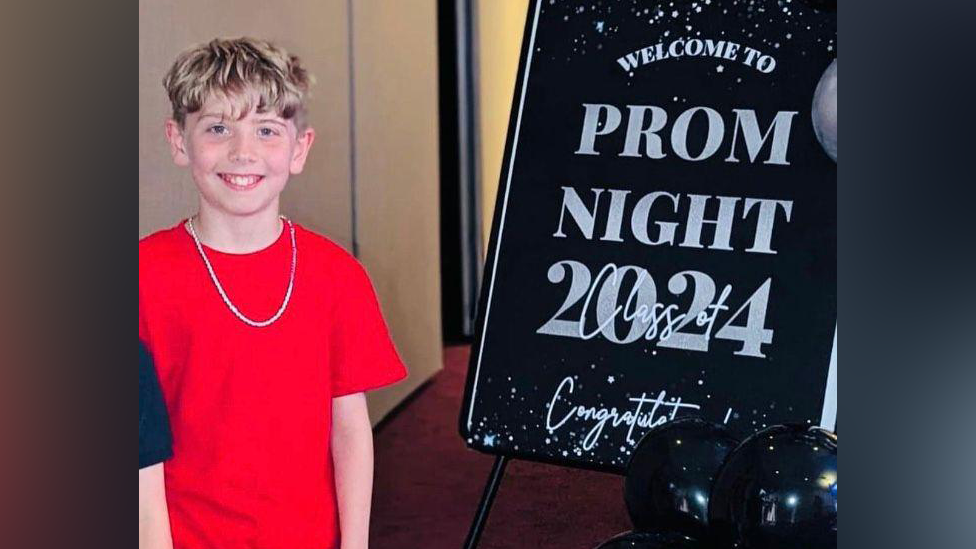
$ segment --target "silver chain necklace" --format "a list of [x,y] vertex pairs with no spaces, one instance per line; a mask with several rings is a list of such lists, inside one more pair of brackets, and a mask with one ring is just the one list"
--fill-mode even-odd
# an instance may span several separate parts
[[254,327],[265,327],[275,322],[281,317],[288,305],[293,289],[297,260],[297,250],[294,226],[291,221],[284,216],[280,216],[283,222],[287,222],[290,232],[292,251],[291,269],[288,287],[281,306],[273,316],[263,321],[255,321],[243,315],[240,311],[230,300],[219,281],[205,253],[193,226],[192,218],[187,220],[187,226],[201,257],[218,292],[229,309],[243,322]]

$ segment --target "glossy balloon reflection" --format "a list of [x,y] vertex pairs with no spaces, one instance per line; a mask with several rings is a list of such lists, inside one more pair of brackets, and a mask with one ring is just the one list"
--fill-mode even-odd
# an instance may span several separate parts
[[837,156],[837,59],[834,59],[825,70],[816,87],[813,98],[811,114],[815,135],[826,153],[836,162]]
[[675,533],[661,532],[624,532],[600,544],[596,549],[706,549],[700,543],[690,538]]
[[709,520],[716,549],[735,547],[741,549],[823,549],[836,547],[837,489],[837,435],[819,428],[797,425],[779,425],[758,432],[748,438],[730,454],[713,486],[709,511]]
[[625,502],[635,530],[642,531],[667,529],[700,539],[707,535],[708,501],[711,484],[726,457],[739,443],[725,427],[696,418],[687,418],[670,422],[651,430],[641,439],[630,461],[625,482]]

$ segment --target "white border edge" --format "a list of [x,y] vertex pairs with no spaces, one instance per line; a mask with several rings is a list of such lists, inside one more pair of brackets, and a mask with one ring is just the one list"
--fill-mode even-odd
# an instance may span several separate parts
[[485,315],[471,395],[469,411],[467,422],[467,430],[471,429],[483,351],[487,330],[494,284],[497,272],[497,263],[499,258],[510,187],[519,139],[520,128],[528,81],[534,49],[534,42],[542,0],[537,0],[529,44],[525,70],[523,77],[519,107],[507,175],[502,211],[499,223],[498,240],[496,244],[491,279],[485,309]]
[[828,374],[821,417],[820,427],[832,431],[836,431],[837,403],[837,328],[835,324],[835,329],[831,354]]

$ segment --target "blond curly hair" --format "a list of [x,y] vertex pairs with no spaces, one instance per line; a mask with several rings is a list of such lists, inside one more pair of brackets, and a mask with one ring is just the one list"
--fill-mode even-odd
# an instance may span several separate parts
[[194,46],[181,53],[163,79],[163,85],[172,104],[172,116],[183,128],[187,114],[197,112],[208,99],[215,97],[228,100],[232,106],[232,116],[243,118],[255,107],[252,103],[257,98],[256,112],[273,110],[284,119],[292,119],[301,132],[307,127],[305,102],[314,79],[301,64],[300,59],[268,41],[247,37],[231,39],[214,39],[208,43]]

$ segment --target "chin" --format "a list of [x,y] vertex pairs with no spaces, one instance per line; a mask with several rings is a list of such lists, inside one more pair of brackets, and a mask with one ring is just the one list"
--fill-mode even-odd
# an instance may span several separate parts
[[218,212],[236,217],[250,217],[267,211],[276,208],[276,196],[270,197],[236,197],[236,200],[226,200],[221,197],[215,199],[204,197],[207,206]]
[[240,217],[248,217],[257,215],[271,210],[273,207],[270,203],[256,207],[233,206],[227,208],[224,210],[232,215]]

